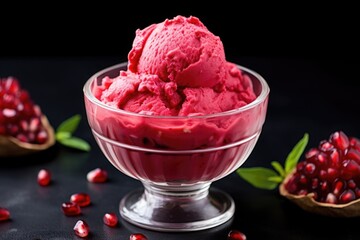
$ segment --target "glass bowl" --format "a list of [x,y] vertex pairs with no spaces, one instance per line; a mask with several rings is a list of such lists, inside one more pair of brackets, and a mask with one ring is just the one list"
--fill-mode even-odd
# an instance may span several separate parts
[[218,189],[210,187],[211,183],[228,175],[241,166],[252,152],[261,132],[266,117],[269,89],[265,80],[258,74],[244,67],[237,65],[251,80],[257,98],[249,104],[234,110],[209,115],[180,117],[176,116],[153,116],[134,113],[114,108],[103,103],[96,98],[93,91],[97,85],[101,85],[102,79],[106,76],[113,78],[119,75],[120,70],[127,70],[127,61],[120,64],[107,68],[95,74],[85,83],[84,88],[85,107],[89,124],[97,143],[108,160],[121,172],[142,182],[144,188],[134,190],[122,198],[120,202],[120,213],[123,218],[131,223],[144,228],[161,231],[191,231],[207,229],[223,224],[233,216],[235,209],[234,201],[228,194]]

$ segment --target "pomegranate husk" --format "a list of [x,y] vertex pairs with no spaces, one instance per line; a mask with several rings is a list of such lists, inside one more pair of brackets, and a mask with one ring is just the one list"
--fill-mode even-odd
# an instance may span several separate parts
[[47,149],[55,144],[55,139],[54,130],[50,124],[46,116],[42,114],[41,120],[42,124],[46,130],[48,134],[48,138],[46,142],[42,144],[33,144],[19,141],[19,140],[13,137],[9,136],[4,136],[0,135],[0,157],[13,157],[25,155],[32,153],[33,153]]
[[312,197],[312,193],[305,195],[297,195],[291,194],[286,190],[285,186],[287,182],[295,172],[295,170],[289,174],[279,186],[279,190],[280,194],[288,199],[297,205],[304,210],[310,212],[326,216],[337,217],[356,217],[360,216],[360,198],[345,204],[334,204],[319,202],[315,201]]

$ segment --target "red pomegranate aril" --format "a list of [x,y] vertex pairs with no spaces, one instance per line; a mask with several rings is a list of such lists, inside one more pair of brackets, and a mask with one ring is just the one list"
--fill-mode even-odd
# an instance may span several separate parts
[[21,134],[21,133],[16,136],[16,137],[19,141],[24,142],[28,142],[28,138],[23,134]]
[[343,167],[341,172],[342,178],[348,180],[360,174],[360,166],[356,161],[352,160],[345,160],[343,163]]
[[345,133],[341,131],[336,131],[338,132],[333,133],[330,138],[331,142],[333,143],[335,147],[341,150],[346,150],[344,149],[348,148],[350,143],[348,138],[345,134]]
[[320,183],[321,189],[323,192],[328,192],[329,190],[329,185],[327,181],[324,181]]
[[90,205],[91,201],[90,196],[88,194],[84,193],[76,193],[72,195],[71,194],[70,201],[70,202],[74,203],[80,206],[80,207],[84,207]]
[[327,141],[323,141],[320,143],[320,147],[319,148],[323,151],[325,152],[330,150],[334,148],[334,146],[330,143]]
[[148,238],[144,235],[140,233],[133,233],[135,234],[131,234],[129,240],[148,240]]
[[337,167],[338,167],[340,163],[340,159],[339,152],[337,150],[333,150],[330,155],[331,166],[336,168]]
[[356,188],[355,191],[356,198],[360,198],[360,188]]
[[346,155],[347,158],[349,159],[356,160],[358,163],[360,160],[360,152],[358,150],[354,149],[349,149],[349,150]]
[[48,186],[50,184],[51,180],[51,172],[49,170],[45,169],[42,169],[38,172],[37,181],[40,186]]
[[328,193],[326,198],[325,201],[327,203],[335,204],[337,203],[337,199],[335,195],[332,193]]
[[301,183],[304,185],[307,184],[307,178],[303,175],[301,175],[299,181]]
[[306,175],[310,175],[314,174],[314,173],[316,169],[316,168],[315,164],[311,163],[309,163],[305,165],[304,172]]
[[89,182],[96,183],[102,183],[107,181],[108,176],[107,171],[104,170],[100,168],[96,168],[96,169],[90,171],[87,175],[87,179]]
[[237,230],[231,230],[228,234],[227,239],[230,240],[245,240],[247,239],[245,234]]
[[342,192],[345,186],[343,185],[345,185],[343,181],[344,180],[338,180],[336,181],[335,181],[333,189],[333,193],[337,196]]
[[80,215],[81,213],[81,209],[79,205],[75,203],[70,202],[66,202],[61,204],[63,205],[61,206],[63,213],[67,216],[73,216]]
[[305,155],[305,158],[308,159],[313,157],[319,154],[320,152],[318,149],[314,148],[310,149]]
[[354,192],[350,189],[349,190],[345,190],[340,196],[339,199],[339,203],[347,203],[352,201],[355,200],[356,197]]
[[42,144],[46,142],[48,138],[48,135],[46,131],[45,130],[41,130],[36,136],[36,139],[37,143]]
[[349,179],[351,180],[348,180],[347,184],[348,188],[353,189],[355,189],[357,186],[354,180],[353,179]]
[[339,173],[336,169],[332,168],[328,168],[327,171],[327,180],[331,182],[335,180],[338,177]]
[[308,191],[306,189],[302,189],[300,190],[299,190],[297,194],[300,195],[307,195]]
[[313,178],[311,184],[312,189],[316,189],[317,188],[319,184],[319,180],[317,178]]
[[85,221],[81,220],[78,220],[75,225],[73,229],[76,235],[82,238],[87,237],[89,235],[90,229],[88,225]]
[[0,221],[5,221],[9,219],[10,219],[10,211],[8,209],[4,208],[1,208],[0,206]]
[[16,115],[16,110],[7,108],[6,108],[4,109],[3,109],[2,113],[4,117],[9,119],[15,117]]
[[118,222],[118,218],[116,214],[114,213],[106,213],[103,218],[103,222],[108,226],[113,227],[117,226]]

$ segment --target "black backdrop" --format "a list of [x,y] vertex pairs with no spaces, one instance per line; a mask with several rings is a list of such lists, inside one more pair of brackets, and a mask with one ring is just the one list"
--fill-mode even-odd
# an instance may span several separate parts
[[[269,167],[272,160],[283,161],[293,144],[307,131],[310,135],[310,146],[314,146],[333,132],[340,129],[351,135],[360,137],[360,104],[358,99],[360,87],[358,71],[360,67],[358,55],[360,42],[356,34],[358,17],[353,6],[325,5],[317,7],[303,2],[293,6],[286,5],[275,6],[270,3],[264,6],[257,2],[252,5],[239,2],[236,8],[224,1],[221,6],[208,4],[209,10],[193,8],[183,2],[161,10],[141,9],[137,6],[121,7],[111,4],[77,6],[56,2],[42,9],[23,12],[16,8],[1,7],[4,14],[0,24],[0,76],[14,75],[19,78],[48,116],[53,125],[57,126],[64,118],[76,113],[84,114],[81,87],[89,76],[104,67],[125,61],[137,28],[143,28],[154,22],[159,22],[178,14],[198,16],[208,28],[223,40],[228,60],[249,67],[264,76],[271,89],[267,119],[257,146],[244,166],[262,166]],[[233,226],[240,228],[255,239],[313,239],[358,239],[355,220],[333,220],[314,216],[303,212],[274,193],[254,189],[234,175],[217,183],[234,197],[238,207]],[[94,149],[88,162],[79,172],[83,174],[92,167],[99,164],[115,171],[106,161],[96,145],[87,126],[84,121],[77,134],[91,142]],[[38,165],[20,170],[0,168],[2,184],[1,189],[9,194],[0,196],[0,203],[12,202],[8,197],[12,191],[12,176],[29,175],[36,172]],[[27,227],[20,231],[26,232],[32,225],[31,220],[22,225],[14,207],[14,221],[4,227]],[[52,236],[54,230],[56,222],[44,227],[50,234],[36,235],[42,238]],[[323,233],[316,227],[322,221],[333,231]],[[126,177],[116,175],[114,182],[128,181],[130,187],[135,183]],[[49,164],[54,168],[68,157],[62,152],[58,160]],[[56,220],[60,216],[49,207],[47,213]],[[62,222],[58,230],[70,235],[64,226],[68,222]],[[95,237],[104,235],[100,227],[94,229]],[[166,235],[158,235],[156,239],[171,239]],[[91,210],[101,212],[105,204]],[[61,195],[70,189],[60,189],[57,195]],[[119,234],[128,234],[120,227]],[[36,192],[36,186],[26,185]],[[73,185],[82,187],[83,181]],[[349,227],[345,237],[343,229]],[[19,176],[19,185],[23,183]],[[69,181],[64,178],[57,181]],[[115,204],[118,199],[111,199]],[[66,91],[66,97],[61,94]],[[306,224],[305,230],[301,224]],[[54,188],[63,186],[59,184]]]

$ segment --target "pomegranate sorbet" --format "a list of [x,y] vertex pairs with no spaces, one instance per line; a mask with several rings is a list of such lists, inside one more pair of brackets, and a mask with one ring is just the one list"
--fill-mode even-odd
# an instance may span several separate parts
[[[97,84],[91,86],[91,90],[96,98],[109,108],[127,111],[122,118],[117,117],[117,112],[98,108],[90,112],[89,121],[96,133],[102,133],[113,140],[125,144],[151,149],[184,150],[202,149],[222,146],[253,135],[266,117],[252,112],[260,110],[266,106],[267,101],[263,102],[260,109],[252,109],[238,116],[219,117],[217,114],[243,107],[253,102],[261,90],[260,88],[254,89],[250,77],[242,72],[238,66],[230,62],[226,61],[222,41],[207,29],[198,18],[178,16],[173,19],[149,26],[142,30],[137,30],[132,49],[129,53],[127,66],[113,76],[105,75],[97,79]],[[232,161],[236,155],[244,154],[248,147],[244,146],[234,151],[222,151],[172,156],[164,155],[160,156],[144,152],[133,152],[128,150],[118,149],[112,153],[118,156],[116,161],[112,162],[117,168],[131,176],[158,182],[185,182],[210,180],[235,168]],[[88,100],[85,101],[89,109],[94,108]],[[192,169],[187,168],[191,162]],[[205,119],[209,115],[213,116]]]
[[88,121],[97,143],[109,161],[121,172],[142,182],[145,189],[136,189],[122,198],[119,208],[121,217],[138,226],[161,231],[192,231],[206,229],[217,226],[229,220],[234,215],[235,203],[229,195],[217,189],[210,189],[210,183],[229,174],[241,166],[248,157],[255,146],[265,120],[269,90],[267,83],[261,76],[251,70],[226,60],[223,44],[219,37],[210,32],[198,18],[192,16],[188,17],[178,16],[136,31],[133,46],[128,55],[128,61],[108,68],[98,72],[91,77],[84,86],[85,104]]

